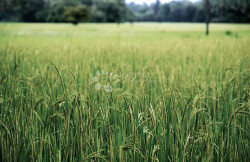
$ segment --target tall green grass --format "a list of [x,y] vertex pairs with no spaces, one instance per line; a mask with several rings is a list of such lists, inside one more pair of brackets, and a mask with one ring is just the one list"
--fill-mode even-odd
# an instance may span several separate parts
[[[250,157],[250,118],[250,104],[249,100],[250,90],[250,29],[248,25],[211,24],[212,33],[207,37],[203,34],[204,24],[133,24],[114,25],[108,24],[99,25],[93,24],[84,24],[77,26],[62,24],[0,24],[0,152],[2,161],[249,161]],[[99,82],[102,86],[100,90],[96,90],[96,82],[93,82],[93,77],[97,77]],[[102,87],[109,83],[113,89],[111,94]]]

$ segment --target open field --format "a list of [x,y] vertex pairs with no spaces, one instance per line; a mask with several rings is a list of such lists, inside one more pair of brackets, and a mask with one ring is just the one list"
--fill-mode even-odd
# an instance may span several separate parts
[[2,161],[175,161],[249,161],[250,157],[250,31],[250,25],[211,24],[211,34],[208,38],[204,34],[205,24],[150,24],[144,23],[131,25],[127,24],[116,25],[106,24],[82,24],[78,26],[67,24],[7,24],[1,23],[0,29],[0,146]]

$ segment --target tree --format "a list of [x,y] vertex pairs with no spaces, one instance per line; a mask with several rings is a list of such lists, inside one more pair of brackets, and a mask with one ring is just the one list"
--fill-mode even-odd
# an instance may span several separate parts
[[43,15],[46,17],[46,21],[49,22],[61,22],[65,21],[63,16],[65,9],[65,8],[70,7],[75,7],[80,5],[79,1],[77,0],[70,0],[72,1],[64,0],[49,0],[51,1],[47,1],[47,4],[46,9],[47,15]]
[[197,12],[197,8],[194,4],[189,2],[189,3],[186,4],[185,9],[185,13],[186,17],[185,15],[185,21],[190,22],[191,22],[195,21],[194,16],[195,18],[195,13]]
[[106,14],[96,6],[93,6],[91,10],[91,21],[94,22],[106,22]]
[[0,3],[1,6],[0,11],[4,11],[3,12],[5,16],[6,17],[12,20],[18,21],[31,22],[36,22],[37,20],[37,15],[44,10],[45,2],[46,4],[45,0],[1,0]]
[[206,5],[205,3],[206,7],[206,35],[209,35],[209,29],[210,15],[210,4],[209,0],[206,0]]
[[160,21],[169,21],[169,17],[171,10],[170,5],[168,3],[161,5],[161,7],[159,13]]
[[[145,3],[140,5],[133,3],[126,4],[124,0],[0,0],[0,21],[9,21],[32,22],[66,22],[65,17],[63,17],[66,8],[71,7],[75,7],[83,5],[88,7],[89,11],[91,11],[91,22],[115,22],[117,23],[127,21],[160,21],[183,22],[206,22],[206,33],[209,33],[209,22],[236,22],[245,23],[250,22],[250,0],[201,0],[193,3],[188,0],[177,0],[166,3],[160,3],[160,0],[153,0],[156,2],[149,5]],[[70,12],[74,11],[69,8]]]
[[80,2],[84,5],[88,6],[92,6],[93,4],[93,0],[80,0]]
[[73,23],[75,25],[76,25],[81,21],[88,21],[90,18],[90,13],[89,9],[85,6],[79,6],[75,7],[69,7],[65,8],[63,16],[65,21]]
[[182,2],[174,1],[170,3],[171,13],[169,19],[169,20],[173,22],[180,22],[184,21],[184,17],[187,15],[185,15],[184,6]]
[[106,18],[106,21],[109,22],[114,22],[119,23],[123,21],[125,21],[125,4],[120,0],[114,0],[112,1],[101,1],[97,3],[96,2],[97,9],[104,13]]
[[154,15],[154,19],[157,21],[159,21],[159,16],[160,18],[159,13],[160,7],[161,5],[160,0],[156,0],[155,4],[153,5]]
[[213,21],[222,22],[250,22],[250,0],[210,0],[211,2],[211,7],[212,11],[211,11],[214,15]]

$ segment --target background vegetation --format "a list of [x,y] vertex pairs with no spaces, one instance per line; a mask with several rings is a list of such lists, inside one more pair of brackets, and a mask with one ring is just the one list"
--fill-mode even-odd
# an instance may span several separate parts
[[[159,0],[150,5],[144,4],[140,5],[133,3],[127,4],[122,0],[50,0],[0,0],[0,21],[37,22],[66,22],[67,20],[63,15],[69,8],[83,6],[87,7],[89,9],[83,11],[82,15],[92,15],[89,17],[83,17],[83,21],[96,22],[110,22],[141,21],[170,22],[205,22],[205,9],[203,0],[195,3],[192,3],[187,0],[179,1],[173,1],[169,3],[165,3],[161,4]],[[246,22],[250,22],[250,0],[210,0],[211,6],[211,21],[216,22],[238,22],[242,23]]]
[[203,33],[204,24],[136,24],[132,26],[128,24],[115,25],[109,24],[98,25],[94,24],[87,24],[75,26],[64,24],[11,24],[5,23],[0,25],[0,152],[2,161],[175,161],[248,161],[250,157],[250,104],[249,100],[250,88],[250,25],[211,24],[212,33],[207,38]]

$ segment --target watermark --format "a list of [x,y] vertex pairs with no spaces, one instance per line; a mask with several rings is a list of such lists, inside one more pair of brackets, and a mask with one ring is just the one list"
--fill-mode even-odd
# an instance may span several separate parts
[[152,82],[159,81],[160,76],[164,75],[164,73],[160,74],[158,73],[142,72],[138,72],[124,73],[120,71],[110,72],[108,72],[104,70],[97,70],[93,75],[92,80],[95,90],[100,91],[104,91],[107,93],[111,93],[115,88],[118,83],[121,83],[121,81],[130,81],[134,83],[137,82]]
[[111,81],[116,78],[111,74],[113,73],[109,73],[103,70],[101,71],[96,71],[95,75],[93,76],[92,81],[94,84],[95,89],[98,91],[103,90],[107,93],[111,93],[113,91],[113,87],[111,85]]

